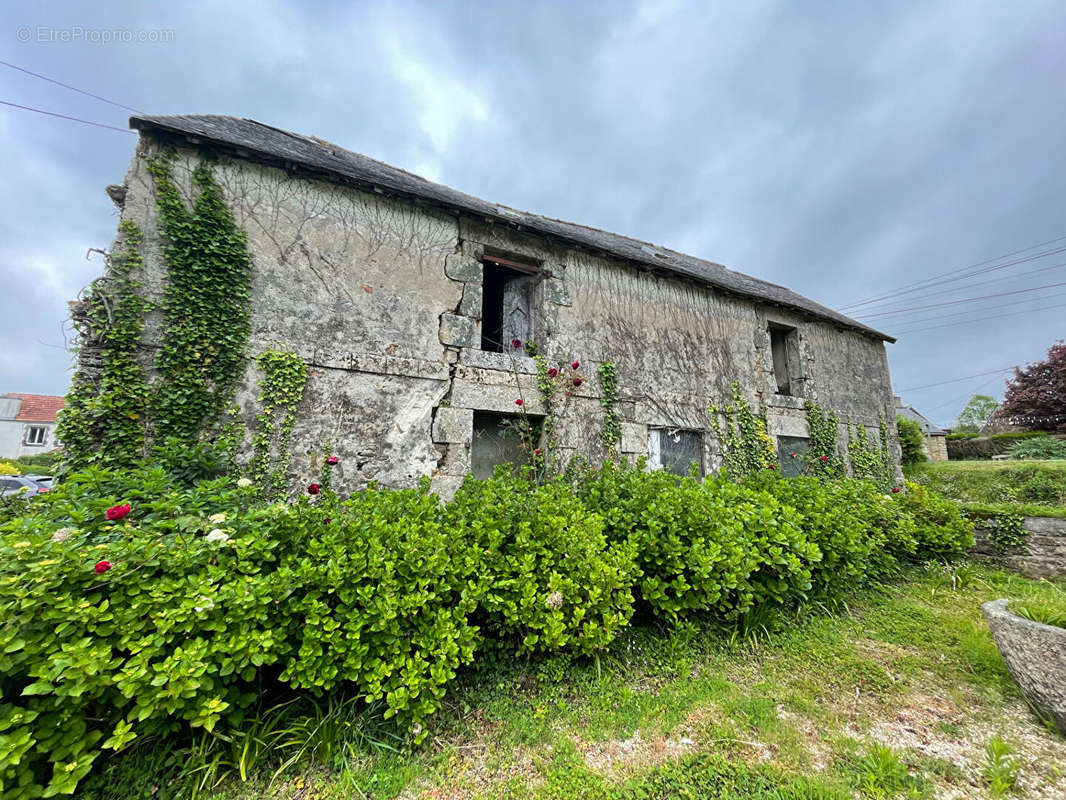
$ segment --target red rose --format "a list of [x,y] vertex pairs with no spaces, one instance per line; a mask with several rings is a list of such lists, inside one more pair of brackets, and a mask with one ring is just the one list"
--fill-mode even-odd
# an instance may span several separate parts
[[326,463],[330,465],[335,465],[339,463],[339,458],[335,456],[331,456],[326,459]]
[[111,569],[111,563],[106,560],[100,560],[94,567],[94,572],[97,574],[102,574],[106,572]]
[[523,405],[523,400],[520,398],[515,400],[515,404],[520,407]]
[[558,369],[553,367],[553,368],[548,369],[547,373],[547,377],[554,378],[558,376]]
[[105,515],[106,519],[112,521],[121,519],[128,515],[131,511],[131,507],[130,504],[123,504],[112,507],[107,510]]
[[520,348],[522,345],[522,340],[517,338],[516,338],[511,341],[513,348]]
[[575,360],[571,365],[572,369],[577,370],[580,366],[580,362]]
[[792,452],[791,454],[790,452],[790,457],[794,459],[798,455],[794,452]]
[[583,379],[579,377],[575,377],[573,380],[573,384],[575,387],[579,387],[583,383]]
[[320,491],[321,486],[317,483],[311,483],[307,488],[308,493],[312,495],[317,495]]
[[826,455],[822,455],[821,457],[821,461],[823,462],[827,462],[828,460],[828,456]]
[[900,492],[900,488],[898,487],[892,487],[891,491],[895,494]]
[[327,525],[331,523],[331,518],[327,518],[329,517],[323,519],[323,524],[327,524]]
[[774,464],[769,464],[767,468],[772,470],[776,468],[776,465]]
[[539,447],[534,451],[534,455],[538,457],[542,455],[542,451]]

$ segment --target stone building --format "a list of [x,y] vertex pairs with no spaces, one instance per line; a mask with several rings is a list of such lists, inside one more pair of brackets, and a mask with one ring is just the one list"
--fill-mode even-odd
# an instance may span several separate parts
[[[254,273],[249,357],[279,342],[297,351],[311,371],[292,437],[293,478],[310,473],[325,441],[339,458],[337,481],[348,489],[376,480],[387,486],[411,485],[425,474],[446,494],[471,470],[481,476],[512,453],[499,425],[514,414],[519,395],[529,415],[544,414],[533,359],[511,341],[532,342],[551,363],[579,362],[583,384],[573,389],[557,421],[561,457],[579,453],[595,463],[607,453],[600,436],[604,417],[597,366],[608,360],[617,366],[622,454],[678,470],[694,459],[707,472],[720,464],[720,444],[713,435],[707,408],[728,403],[734,381],[755,409],[765,411],[769,433],[786,452],[800,450],[807,436],[806,398],[876,432],[881,414],[888,418],[892,455],[899,461],[885,343],[894,339],[789,290],[701,260],[634,239],[489,203],[313,137],[290,133],[250,120],[219,116],[132,117],[141,140],[124,184],[109,190],[125,217],[143,231],[144,292],[158,297],[165,277],[157,207],[147,161],[165,147],[172,155],[173,177],[188,200],[193,168],[207,159],[237,223],[247,234]],[[249,426],[257,413],[256,370],[252,358],[237,401]],[[150,350],[158,341],[158,322],[149,319],[144,345]]]

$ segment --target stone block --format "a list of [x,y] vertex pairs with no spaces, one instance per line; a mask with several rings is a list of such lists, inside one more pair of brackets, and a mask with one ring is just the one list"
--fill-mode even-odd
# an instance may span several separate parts
[[454,314],[441,314],[440,325],[440,340],[442,344],[461,347],[477,347],[481,341],[477,325],[473,318]]
[[483,293],[483,287],[479,284],[468,283],[464,285],[462,299],[459,308],[460,314],[470,317],[475,318],[479,317],[482,313]]
[[466,408],[459,408],[444,406],[437,409],[432,428],[433,441],[437,443],[465,443],[470,441],[472,436],[472,430],[473,410]]
[[648,426],[642,424],[622,422],[622,434],[620,446],[621,451],[627,453],[646,454],[648,449]]
[[572,301],[569,289],[563,280],[556,278],[549,278],[543,283],[544,300],[548,303],[564,306],[570,306]]
[[481,262],[466,255],[458,254],[448,256],[445,263],[445,273],[449,279],[463,282],[480,284],[483,280],[483,266]]

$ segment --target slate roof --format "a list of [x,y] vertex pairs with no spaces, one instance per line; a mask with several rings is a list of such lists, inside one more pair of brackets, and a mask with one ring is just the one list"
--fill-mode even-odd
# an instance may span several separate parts
[[499,222],[623,260],[682,276],[733,294],[802,312],[892,343],[895,339],[783,287],[727,269],[723,266],[628,237],[495,204],[427,180],[419,176],[316,138],[292,133],[248,119],[217,115],[183,115],[175,116],[132,116],[129,124],[134,129],[180,136],[194,143],[221,146],[238,156],[286,167],[296,166],[325,179],[350,183],[433,204],[447,210]]
[[21,399],[18,414],[14,417],[16,421],[51,423],[56,422],[57,412],[64,407],[65,402],[64,397],[17,393],[7,393],[4,397]]
[[929,436],[946,436],[947,432],[940,428],[911,406],[905,406],[901,404],[897,404],[896,410],[897,414],[904,417],[912,420],[918,422],[924,435]]

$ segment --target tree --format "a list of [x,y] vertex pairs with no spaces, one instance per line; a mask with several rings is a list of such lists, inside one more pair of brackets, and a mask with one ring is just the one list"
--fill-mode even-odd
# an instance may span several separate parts
[[1025,369],[1015,368],[1015,375],[1007,384],[1004,401],[996,416],[1013,424],[1039,430],[1066,430],[1066,342],[1060,340],[1049,348],[1045,361],[1027,365]]
[[918,463],[926,461],[926,456],[924,450],[924,437],[920,425],[917,421],[897,415],[897,425],[899,440],[901,446],[902,456],[901,460],[904,465]]
[[957,432],[979,432],[988,422],[997,410],[998,404],[994,398],[986,395],[975,394],[970,400],[959,415],[957,421]]

